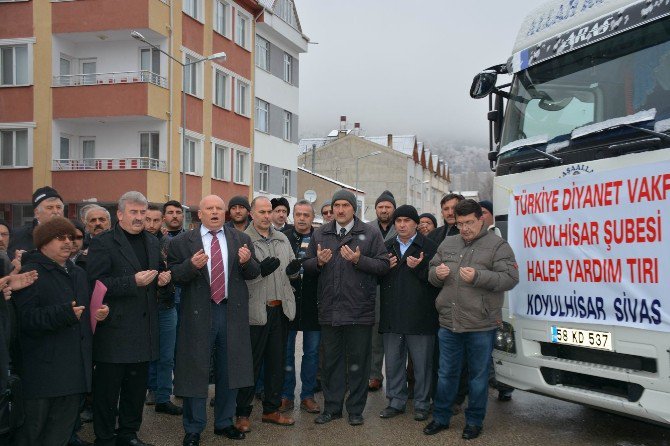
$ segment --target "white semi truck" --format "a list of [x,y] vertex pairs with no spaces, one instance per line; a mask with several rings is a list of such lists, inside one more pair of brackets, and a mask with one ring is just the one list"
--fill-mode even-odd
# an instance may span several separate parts
[[496,223],[516,252],[521,281],[506,298],[503,324],[497,335],[494,360],[497,379],[513,387],[670,426],[670,132],[670,0],[563,0],[549,2],[531,13],[521,27],[510,60],[482,71],[474,79],[470,93],[473,98],[489,98],[490,162],[495,174],[493,197]]

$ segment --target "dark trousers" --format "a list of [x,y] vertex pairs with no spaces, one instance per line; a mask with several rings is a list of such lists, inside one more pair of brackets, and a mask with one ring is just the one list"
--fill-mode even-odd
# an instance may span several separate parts
[[324,411],[332,413],[341,413],[346,390],[348,384],[349,394],[346,400],[346,409],[349,414],[360,415],[364,410],[367,398],[371,363],[371,349],[372,325],[359,325],[337,326],[322,325],[321,340],[324,351],[322,378],[322,386],[325,402]]
[[[210,348],[214,353],[215,396],[214,419],[215,429],[223,429],[233,424],[232,419],[235,412],[237,389],[229,389],[229,383],[228,368],[229,360],[227,352],[227,301],[223,300],[219,305],[211,300],[211,312],[212,318],[210,334]],[[200,433],[204,431],[207,421],[207,398],[183,397],[183,425],[185,433]],[[235,357],[230,359],[235,362]]]
[[82,394],[75,394],[60,397],[29,399],[24,400],[25,410],[25,421],[16,435],[15,446],[64,446],[68,443],[78,415]]
[[[254,382],[258,380],[262,363],[264,366],[264,389],[263,412],[265,414],[276,412],[280,405],[285,373],[284,369],[285,355],[288,332],[288,320],[283,312],[282,305],[273,307],[266,307],[267,313],[267,323],[262,326],[251,326],[250,330],[253,360]],[[249,417],[252,411],[252,404],[256,386],[252,386],[238,390],[236,416]]]
[[116,409],[118,403],[118,428],[116,432],[120,440],[125,441],[135,438],[141,424],[146,390],[149,362],[126,364],[103,363],[97,362],[93,376],[93,396],[94,430],[96,437],[96,445],[115,444],[115,429],[117,424]]

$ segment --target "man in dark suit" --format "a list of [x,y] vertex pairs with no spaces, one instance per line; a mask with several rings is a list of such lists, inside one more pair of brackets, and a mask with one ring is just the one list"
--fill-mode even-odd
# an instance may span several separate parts
[[[96,279],[108,287],[104,300],[110,309],[109,317],[97,327],[94,337],[94,359],[96,366],[93,382],[94,386],[94,429],[96,436],[96,445],[140,446],[147,445],[136,436],[141,424],[149,362],[158,358],[158,332],[157,287],[166,287],[170,281],[170,271],[161,271],[158,239],[143,229],[148,202],[140,192],[126,192],[119,200],[117,214],[118,222],[112,230],[102,233],[92,239],[89,249],[87,273],[93,288]],[[114,434],[117,423],[115,412],[118,405],[118,428]]]
[[221,198],[211,194],[200,201],[198,215],[202,223],[200,228],[178,235],[168,245],[168,264],[176,284],[181,286],[181,317],[178,336],[175,376],[175,394],[183,397],[183,423],[185,434],[183,445],[194,446],[199,444],[201,432],[205,429],[207,417],[206,410],[211,355],[214,347],[216,381],[215,396],[214,433],[232,439],[241,439],[245,436],[232,425],[235,412],[237,389],[253,385],[253,367],[249,320],[248,289],[245,280],[255,279],[260,273],[260,267],[253,254],[253,245],[248,235],[224,226],[225,204]]

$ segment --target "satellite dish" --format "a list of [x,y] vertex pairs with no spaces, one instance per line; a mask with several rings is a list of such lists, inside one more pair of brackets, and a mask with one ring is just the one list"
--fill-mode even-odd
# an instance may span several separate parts
[[308,200],[311,204],[312,203],[316,202],[317,197],[317,193],[313,190],[306,190],[304,194],[304,199]]

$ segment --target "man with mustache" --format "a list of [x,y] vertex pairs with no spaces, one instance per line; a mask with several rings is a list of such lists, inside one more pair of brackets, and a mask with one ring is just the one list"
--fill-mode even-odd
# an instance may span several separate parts
[[[147,445],[137,437],[142,420],[149,362],[158,358],[158,286],[166,293],[172,276],[161,263],[159,241],[144,229],[148,201],[140,192],[132,191],[124,194],[119,200],[117,214],[118,222],[113,229],[93,237],[89,248],[88,277],[91,284],[98,280],[108,288],[104,300],[110,309],[109,317],[103,322],[98,324],[94,338],[94,359],[96,366],[93,378],[94,402],[94,429],[96,437],[96,445],[139,446]],[[118,406],[118,429],[116,410]]]

